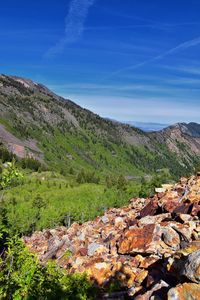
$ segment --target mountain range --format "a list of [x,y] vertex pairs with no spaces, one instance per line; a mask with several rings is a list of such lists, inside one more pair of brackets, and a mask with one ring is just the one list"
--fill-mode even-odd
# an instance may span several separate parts
[[125,121],[124,123],[129,125],[134,126],[141,129],[142,130],[146,132],[158,131],[169,126],[169,124],[156,123],[152,122],[146,122],[130,121]]
[[140,175],[153,173],[163,168],[168,168],[174,177],[192,172],[195,164],[199,162],[200,152],[200,125],[195,123],[179,123],[154,132],[146,132],[134,126],[103,118],[67,99],[62,98],[51,91],[46,87],[31,80],[14,76],[0,75],[0,141],[2,146],[6,148],[20,158],[31,157],[52,169],[68,172],[72,169],[77,170],[84,168],[100,174],[116,173],[126,175]]

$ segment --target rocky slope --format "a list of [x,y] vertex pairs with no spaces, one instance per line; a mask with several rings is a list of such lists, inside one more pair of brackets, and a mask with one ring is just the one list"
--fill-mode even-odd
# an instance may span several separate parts
[[188,123],[190,124],[182,123],[178,123],[176,124],[168,127],[158,132],[150,133],[150,136],[154,137],[159,143],[166,145],[172,151],[176,153],[180,157],[184,154],[184,158],[189,162],[193,160],[192,156],[195,155],[199,155],[200,151],[200,124],[194,123]]
[[[166,185],[150,199],[131,199],[129,206],[117,209],[113,208],[106,211],[104,215],[81,225],[76,223],[69,228],[62,227],[35,232],[31,237],[25,237],[24,241],[29,249],[38,255],[43,264],[49,259],[55,259],[57,264],[71,272],[86,272],[91,280],[99,287],[102,292],[98,299],[129,299],[144,300],[153,299],[186,300],[191,299],[195,300],[200,299],[200,176],[191,176],[189,179],[183,178],[175,185]],[[110,286],[113,292],[109,296],[105,290]]]
[[134,127],[110,120],[104,119],[93,113],[87,110],[82,108],[71,101],[58,96],[44,86],[28,79],[12,76],[0,75],[0,143],[3,143],[6,147],[20,158],[30,156],[39,160],[54,169],[59,170],[63,169],[67,172],[72,168],[78,169],[85,168],[99,172],[107,173],[110,172],[121,173],[125,175],[134,175],[152,173],[161,168],[168,168],[174,176],[181,176],[182,174],[192,172],[194,164],[199,160],[200,154],[200,125],[196,124],[178,124],[156,133],[146,133],[141,130]]

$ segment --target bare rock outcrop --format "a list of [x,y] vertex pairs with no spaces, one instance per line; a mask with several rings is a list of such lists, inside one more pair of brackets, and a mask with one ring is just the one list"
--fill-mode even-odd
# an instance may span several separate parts
[[[55,259],[58,265],[66,269],[71,273],[78,272],[86,272],[88,276],[102,292],[101,299],[123,299],[127,298],[140,300],[167,299],[177,300],[188,299],[200,299],[200,223],[199,219],[200,211],[200,177],[194,176],[188,179],[183,178],[176,185],[165,187],[166,190],[156,194],[151,199],[132,199],[127,207],[108,209],[103,216],[98,217],[94,220],[81,224],[74,223],[70,228],[62,227],[35,232],[31,237],[23,237],[27,247],[38,255],[43,264],[50,258]],[[116,290],[109,297],[105,290],[112,285],[116,286]]]

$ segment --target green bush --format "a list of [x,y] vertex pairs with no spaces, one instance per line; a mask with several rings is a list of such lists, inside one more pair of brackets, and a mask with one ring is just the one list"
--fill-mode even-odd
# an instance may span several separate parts
[[0,189],[5,189],[11,187],[16,186],[22,183],[23,179],[23,174],[15,167],[15,163],[14,161],[12,162],[8,162],[3,165],[2,172],[0,176]]
[[0,144],[0,159],[2,162],[3,163],[7,161],[9,161],[9,162],[13,160],[15,158],[16,160],[16,156],[7,150],[3,145],[4,144]]
[[[4,241],[4,251],[1,252],[0,261],[0,299],[5,300],[9,299],[18,300],[43,300],[47,299],[58,300],[79,300],[96,299],[92,285],[87,279],[86,274],[75,274],[71,275],[51,262],[44,266],[40,264],[36,256],[27,249],[21,239],[16,236],[8,238]],[[0,238],[2,244],[5,234],[4,230],[0,230]]]
[[146,179],[143,177],[141,181],[141,188],[138,196],[144,198],[153,196],[155,192],[155,188],[157,187],[161,187],[162,184],[171,182],[172,179],[168,169],[162,169],[157,171],[160,171],[150,179]]
[[109,175],[109,176],[106,177],[105,182],[106,188],[110,188],[115,187],[119,190],[123,190],[125,191],[127,187],[128,183],[124,176],[122,175],[121,175],[118,177]]
[[84,183],[94,183],[98,184],[100,182],[100,178],[94,174],[96,173],[94,172],[92,172],[86,171],[82,169],[77,175],[76,179],[77,183],[81,184]]
[[36,171],[42,170],[43,168],[42,164],[37,160],[33,158],[29,157],[25,158],[23,158],[20,162],[23,169],[27,169],[26,168]]

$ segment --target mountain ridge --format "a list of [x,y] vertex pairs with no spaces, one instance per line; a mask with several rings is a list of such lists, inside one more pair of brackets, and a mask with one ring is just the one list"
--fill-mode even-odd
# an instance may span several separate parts
[[134,126],[138,128],[139,128],[145,132],[148,132],[159,131],[170,126],[169,124],[165,124],[153,122],[147,122],[131,121],[125,121],[122,123],[128,124],[132,126]]
[[[72,101],[59,96],[43,85],[22,77],[1,75],[0,78],[0,141],[11,151],[18,155],[17,149],[21,146],[21,156],[31,156],[42,161],[53,168],[60,169],[64,167],[68,173],[69,168],[77,169],[86,168],[104,173],[115,172],[130,175],[155,172],[157,168],[169,168],[171,172],[179,176],[186,172],[191,172],[195,163],[199,160],[200,150],[200,125],[193,123],[178,125],[172,125],[158,132],[147,133],[135,127],[110,120],[102,118],[96,114],[86,109],[81,107]],[[13,135],[14,142],[6,140],[5,136],[9,136]]]

